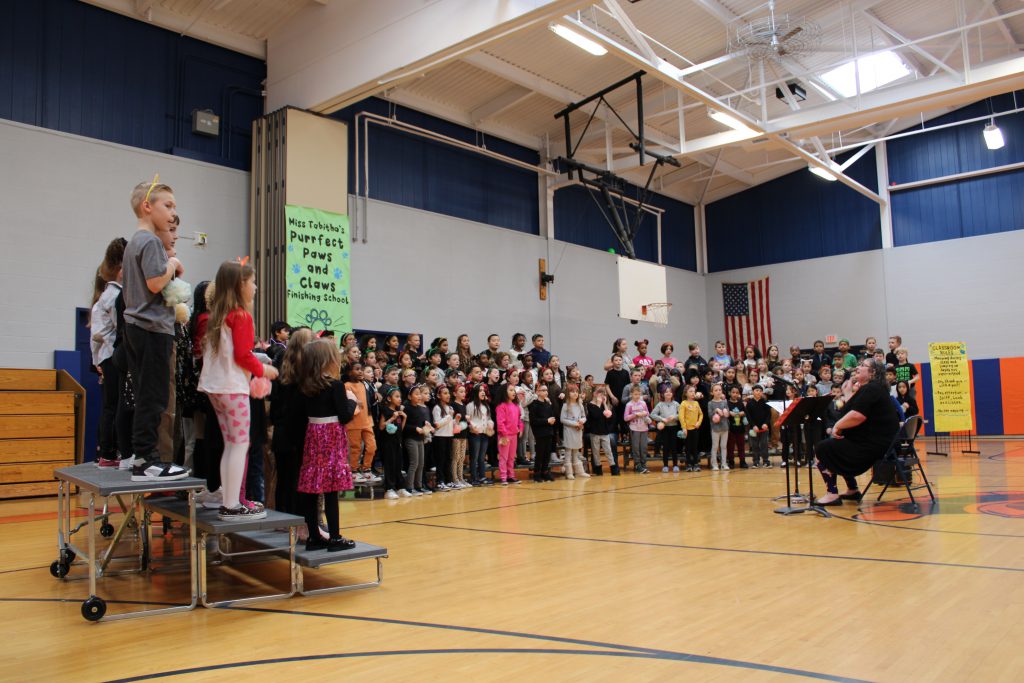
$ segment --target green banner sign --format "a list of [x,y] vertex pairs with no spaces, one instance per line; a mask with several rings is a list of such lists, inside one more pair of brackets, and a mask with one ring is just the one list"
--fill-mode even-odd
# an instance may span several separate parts
[[290,326],[308,326],[315,331],[328,330],[339,332],[351,330],[350,284],[349,221],[346,215],[306,207],[285,205],[287,247],[286,272],[286,300],[287,322]]

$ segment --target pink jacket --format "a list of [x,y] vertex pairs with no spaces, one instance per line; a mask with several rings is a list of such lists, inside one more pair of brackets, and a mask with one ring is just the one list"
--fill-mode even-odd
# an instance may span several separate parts
[[497,434],[506,436],[518,435],[522,428],[521,412],[518,404],[514,402],[503,402],[498,405],[495,412],[496,420]]

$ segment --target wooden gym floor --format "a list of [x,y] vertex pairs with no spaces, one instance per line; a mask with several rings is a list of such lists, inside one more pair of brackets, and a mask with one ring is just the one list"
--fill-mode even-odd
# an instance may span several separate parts
[[[0,680],[90,681],[168,679],[186,681],[263,680],[626,680],[775,681],[805,679],[889,681],[1018,681],[1024,668],[1024,441],[985,441],[978,456],[931,457],[925,464],[941,502],[917,515],[900,504],[906,491],[892,491],[881,504],[844,505],[833,518],[773,515],[771,498],[784,492],[782,469],[638,475],[468,490],[415,499],[343,501],[342,522],[349,536],[390,549],[380,588],[115,622],[86,623],[79,614],[88,583],[53,579],[47,569],[56,556],[55,504],[51,499],[0,503],[0,612],[5,634],[0,650]],[[109,614],[137,608],[130,601],[172,602],[184,598],[186,574],[159,570],[151,576],[101,578],[99,593],[110,601]],[[323,569],[334,580],[370,579],[373,562]],[[211,575],[211,592],[227,587],[241,596],[248,586],[220,569]],[[279,564],[246,566],[246,573],[272,582],[285,579]],[[155,543],[156,557],[182,547],[180,533]],[[323,583],[323,576],[307,571],[307,584]]]

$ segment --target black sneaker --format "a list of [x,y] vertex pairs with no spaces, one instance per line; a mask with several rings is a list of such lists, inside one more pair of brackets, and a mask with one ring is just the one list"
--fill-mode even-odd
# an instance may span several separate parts
[[325,539],[319,538],[309,538],[305,544],[305,551],[310,552],[321,550],[326,550],[328,547],[328,543]]
[[189,476],[190,472],[189,470],[171,463],[164,463],[157,461],[136,461],[132,468],[131,481],[136,482],[160,482],[177,480],[185,478]]
[[246,521],[264,519],[267,515],[266,511],[240,505],[234,508],[220,507],[218,513],[218,518],[223,521]]

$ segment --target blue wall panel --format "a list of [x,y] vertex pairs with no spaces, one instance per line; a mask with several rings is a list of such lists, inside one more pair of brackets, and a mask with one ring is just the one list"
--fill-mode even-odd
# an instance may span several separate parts
[[1003,422],[1002,393],[1000,363],[999,359],[982,359],[972,361],[973,382],[975,414],[976,419],[975,432],[979,434],[1002,434],[1004,429]]
[[664,265],[675,267],[696,272],[696,251],[694,207],[688,204],[657,195],[653,201],[657,205],[665,209],[662,219],[662,260]]
[[[615,249],[616,253],[624,253],[602,211],[604,201],[597,195],[597,203],[586,188],[579,186],[567,186],[556,191],[554,195],[554,215],[556,239],[601,250]],[[664,265],[696,271],[693,206],[658,195],[651,194],[647,203],[665,210],[662,216],[662,261]],[[638,259],[654,262],[658,262],[657,221],[654,215],[645,211],[633,243]],[[631,198],[639,197],[640,188],[632,188]],[[632,218],[634,209],[631,205],[626,219]]]
[[[706,210],[709,272],[843,254],[881,248],[880,219],[878,204],[840,183],[826,181],[803,169],[708,205]],[[866,154],[846,170],[849,176],[873,190],[878,187],[874,151]]]
[[[988,121],[981,121],[892,140],[887,143],[890,182],[899,184],[1024,161],[1024,114],[1013,114],[994,119],[1004,133],[1005,146],[998,150],[988,150],[984,143],[982,132]],[[925,123],[925,129],[1015,108],[1013,95],[1005,94],[967,106]]]
[[[251,121],[262,114],[261,82],[267,76],[264,62],[73,0],[42,0],[28,3],[0,2],[0,117],[42,127],[166,153],[173,153],[240,168],[248,168],[250,157]],[[211,109],[221,117],[221,135],[215,139],[191,133],[191,116],[194,109]]]
[[[470,151],[460,149],[399,130],[370,123],[369,128],[369,194],[371,198],[532,234],[539,234],[537,173]],[[483,140],[471,129],[416,111],[371,98],[336,112],[332,117],[349,123],[349,192],[356,193],[355,179],[356,163],[362,173],[362,160],[355,157],[356,114],[363,111],[390,117],[471,144],[485,143],[488,149],[531,164],[539,163],[538,152],[489,136]],[[366,154],[365,147],[359,151],[361,157]]]
[[[898,246],[1024,229],[1024,171],[1015,171],[892,192],[894,242]],[[975,122],[894,140],[887,143],[890,182],[898,184],[979,170],[1024,161],[1024,113],[997,117],[996,122],[1003,132],[1006,145],[998,150],[990,150],[985,146],[982,131],[987,121]],[[925,128],[974,118],[1014,108],[1014,98],[1008,94],[968,106],[928,122]]]
[[891,197],[894,237],[894,243],[898,246],[1024,229],[1024,171],[1013,171],[996,175],[982,176],[959,181],[894,192]]

